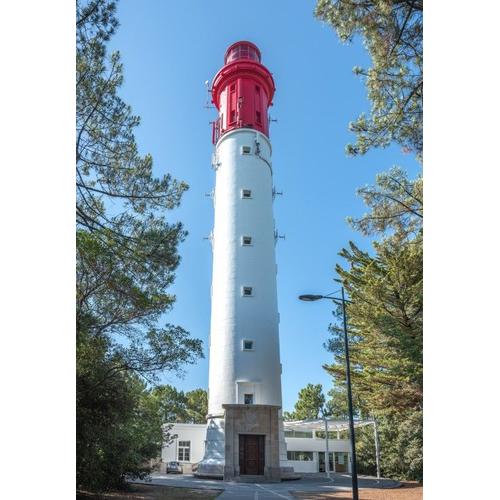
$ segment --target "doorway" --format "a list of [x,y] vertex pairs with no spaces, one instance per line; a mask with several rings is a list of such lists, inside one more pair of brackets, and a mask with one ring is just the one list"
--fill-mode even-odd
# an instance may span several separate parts
[[335,463],[336,471],[339,472],[347,472],[348,470],[348,462],[349,460],[348,453],[342,452],[336,452],[335,455]]
[[239,455],[240,475],[264,475],[265,438],[265,436],[263,435],[239,434]]
[[[318,452],[319,473],[320,472],[325,472],[325,452]],[[333,452],[329,452],[329,471],[332,472],[334,471],[333,456]]]

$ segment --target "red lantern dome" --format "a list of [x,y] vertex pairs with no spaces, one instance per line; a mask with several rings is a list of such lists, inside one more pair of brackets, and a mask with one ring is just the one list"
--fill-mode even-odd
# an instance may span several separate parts
[[225,64],[215,77],[212,84],[212,100],[219,112],[219,118],[214,122],[213,133],[213,142],[216,143],[220,136],[229,131],[238,128],[254,128],[269,137],[268,109],[271,105],[275,90],[274,81],[271,74],[267,68],[260,63],[261,55],[257,46],[247,41],[241,41],[233,44],[227,49],[224,60]]

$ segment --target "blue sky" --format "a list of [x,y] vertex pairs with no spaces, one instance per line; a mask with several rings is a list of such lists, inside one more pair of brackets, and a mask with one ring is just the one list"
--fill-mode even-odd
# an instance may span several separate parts
[[222,65],[225,49],[237,40],[250,40],[260,48],[263,62],[273,74],[277,89],[270,115],[279,121],[271,125],[275,187],[285,195],[275,198],[275,218],[279,232],[287,236],[277,244],[278,282],[283,398],[283,409],[292,410],[299,390],[308,383],[321,383],[326,391],[331,387],[331,380],[321,366],[331,361],[331,355],[323,347],[331,317],[331,305],[325,301],[306,303],[296,300],[300,293],[328,293],[339,288],[334,281],[334,265],[342,260],[336,254],[351,240],[368,250],[370,242],[349,228],[344,219],[349,215],[357,216],[364,212],[364,206],[355,193],[357,187],[374,182],[375,174],[398,164],[414,175],[421,169],[411,155],[403,155],[396,146],[371,152],[360,158],[347,158],[344,146],[354,138],[347,128],[349,122],[369,108],[364,85],[352,72],[353,66],[369,66],[369,58],[361,44],[342,45],[332,30],[313,17],[314,1],[224,1],[121,0],[118,5],[118,15],[121,25],[108,46],[121,52],[125,76],[121,96],[142,119],[136,138],[141,152],[153,154],[156,175],[168,172],[191,185],[180,208],[169,214],[169,220],[181,220],[190,234],[180,248],[182,259],[172,291],[178,297],[174,309],[166,318],[170,323],[179,324],[204,341],[206,358],[189,367],[183,380],[167,373],[162,380],[184,390],[208,386],[208,340],[210,317],[211,251],[209,242],[203,238],[210,233],[213,223],[212,201],[204,195],[212,190],[215,179],[210,163],[212,150],[210,121],[215,118],[215,110],[204,108],[208,97],[204,82],[211,79]]

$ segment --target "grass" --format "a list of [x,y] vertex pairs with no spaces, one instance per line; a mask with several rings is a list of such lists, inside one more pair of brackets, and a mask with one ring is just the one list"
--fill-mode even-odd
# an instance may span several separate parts
[[131,484],[127,491],[112,491],[100,494],[95,494],[87,492],[77,492],[76,500],[162,500],[166,499],[170,500],[215,499],[224,490],[212,489],[184,488],[166,486],[139,484]]

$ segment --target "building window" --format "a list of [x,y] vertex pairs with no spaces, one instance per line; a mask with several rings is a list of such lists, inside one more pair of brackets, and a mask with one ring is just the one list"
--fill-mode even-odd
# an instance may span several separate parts
[[[337,435],[337,431],[328,431],[328,439],[330,440],[337,439],[338,433]],[[315,433],[315,437],[320,439],[324,439],[325,437],[325,431],[316,431]]]
[[287,458],[288,460],[299,461],[312,461],[313,459],[313,452],[297,451],[288,451],[287,454]]
[[243,343],[243,350],[248,351],[250,351],[254,349],[254,342],[251,340],[243,340],[242,345]]
[[253,404],[253,394],[244,394],[244,404],[249,405]]
[[244,199],[248,199],[252,198],[252,191],[249,189],[242,189],[241,194],[242,198]]
[[236,96],[236,91],[235,84],[234,84],[230,86],[228,101],[229,121],[230,125],[236,122],[236,111],[237,107]]
[[190,458],[190,441],[179,441],[178,446],[178,460],[180,461],[189,462]]
[[260,111],[256,111],[256,122],[259,124],[261,124],[261,113]]
[[312,431],[303,431],[289,430],[285,430],[285,437],[302,438],[313,438]]
[[241,149],[241,154],[250,154],[251,152],[251,147],[249,146],[242,146]]
[[253,245],[252,244],[252,237],[250,236],[242,236],[242,245],[247,246]]
[[242,295],[245,296],[253,296],[253,287],[247,286],[243,286],[242,289]]

